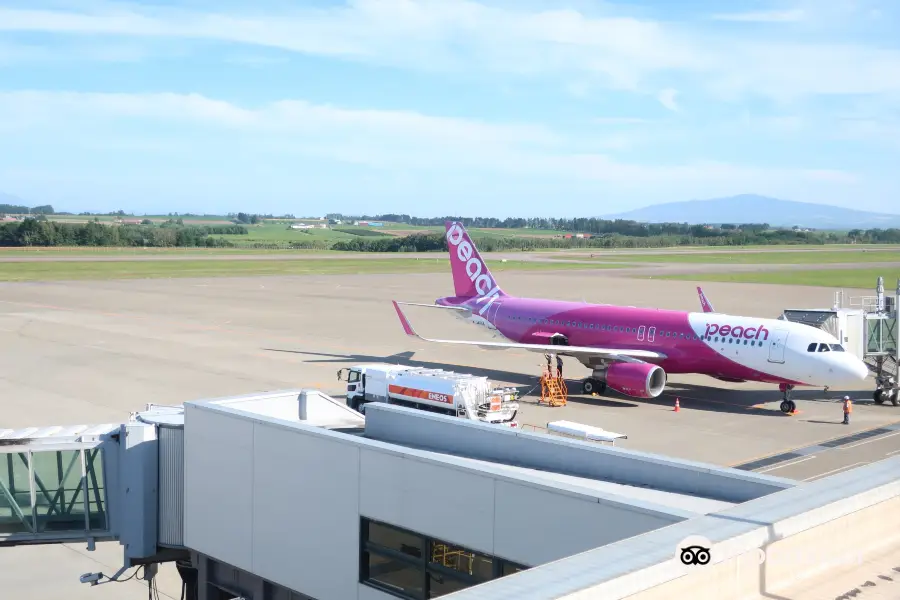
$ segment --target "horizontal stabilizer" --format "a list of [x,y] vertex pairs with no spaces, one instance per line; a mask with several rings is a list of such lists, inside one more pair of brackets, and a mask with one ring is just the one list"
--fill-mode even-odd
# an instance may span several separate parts
[[416,306],[430,308],[453,311],[468,316],[472,315],[472,310],[464,307],[443,306],[436,304],[415,303],[409,302],[395,301],[395,304],[398,304],[408,306]]
[[424,341],[436,343],[475,346],[486,350],[517,349],[546,354],[553,354],[576,357],[594,357],[625,362],[644,362],[639,359],[654,359],[661,360],[666,358],[665,354],[648,350],[640,350],[588,347],[548,344],[532,344],[508,342],[500,342],[436,339],[426,338],[416,333],[411,324],[401,309],[397,301],[392,301],[405,332],[409,336],[416,337]]

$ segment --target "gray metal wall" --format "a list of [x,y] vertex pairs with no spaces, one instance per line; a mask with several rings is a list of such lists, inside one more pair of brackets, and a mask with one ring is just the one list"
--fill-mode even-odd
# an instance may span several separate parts
[[299,424],[251,419],[227,408],[187,404],[185,431],[185,513],[184,536],[185,546],[317,599],[381,598],[385,595],[358,585],[359,515],[381,520],[480,551],[530,565],[542,563],[678,522],[680,517],[599,501],[597,497],[543,486],[454,464],[414,451],[400,451],[386,444]]
[[158,430],[159,450],[159,503],[158,544],[167,547],[181,547],[183,543],[183,535],[184,463],[184,430],[182,426],[160,425]]
[[440,416],[390,405],[373,405],[366,410],[366,437],[484,460],[493,460],[516,465],[626,484],[648,486],[661,490],[687,494],[729,502],[743,502],[795,486],[796,482],[790,480],[597,444],[503,428],[492,429],[459,418],[449,423]]

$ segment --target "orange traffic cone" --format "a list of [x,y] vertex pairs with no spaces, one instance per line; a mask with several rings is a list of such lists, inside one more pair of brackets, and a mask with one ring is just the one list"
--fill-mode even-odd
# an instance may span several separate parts
[[680,410],[680,402],[678,398],[676,398],[676,400],[674,408],[674,412],[679,412]]

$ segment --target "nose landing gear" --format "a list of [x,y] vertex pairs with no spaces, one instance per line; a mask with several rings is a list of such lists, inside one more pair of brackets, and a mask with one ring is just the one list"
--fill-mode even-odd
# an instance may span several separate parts
[[894,381],[894,377],[878,377],[876,380],[877,386],[873,396],[875,404],[881,405],[888,401],[894,406],[900,405],[900,395]]
[[796,404],[791,398],[791,393],[793,389],[793,385],[780,384],[779,388],[783,395],[783,399],[780,405],[781,412],[788,414],[793,414],[796,410]]

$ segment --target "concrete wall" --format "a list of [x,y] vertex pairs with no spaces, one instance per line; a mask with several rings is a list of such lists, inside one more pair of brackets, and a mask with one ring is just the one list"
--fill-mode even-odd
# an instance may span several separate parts
[[[780,539],[766,546],[763,555],[756,549],[746,551],[707,568],[700,568],[688,575],[627,597],[628,600],[668,600],[672,598],[706,598],[744,600],[785,597],[778,594],[784,590],[802,585],[822,575],[835,581],[844,573],[854,570],[866,561],[885,555],[896,555],[900,549],[900,497],[896,497],[788,537]],[[596,600],[609,598],[603,591],[589,589],[564,597],[568,600]]]
[[380,520],[476,550],[532,566],[678,522],[682,517],[602,501],[594,494],[555,489],[506,474],[486,472],[472,465],[453,464],[451,457],[398,448],[379,442],[301,424],[253,418],[230,407],[185,404],[185,546],[319,600],[385,597],[358,584],[359,515]]
[[[366,409],[366,436],[373,439],[402,444],[486,460],[495,460],[510,464],[627,484],[646,485],[657,489],[731,502],[742,502],[791,487],[797,483],[790,480],[618,448],[585,442],[504,428],[487,429],[481,424],[455,418],[449,426],[443,417],[401,407],[382,404],[369,404]],[[448,426],[453,428],[452,434],[447,433]]]
[[[819,586],[815,578],[833,580],[858,567],[861,561],[900,552],[900,457],[895,457],[773,494],[718,513],[690,520],[447,596],[456,600],[622,600],[659,600],[684,597],[723,600],[794,597],[778,592]],[[702,536],[711,550],[711,563],[705,566],[683,565],[678,558],[679,548],[698,541],[692,536]]]

